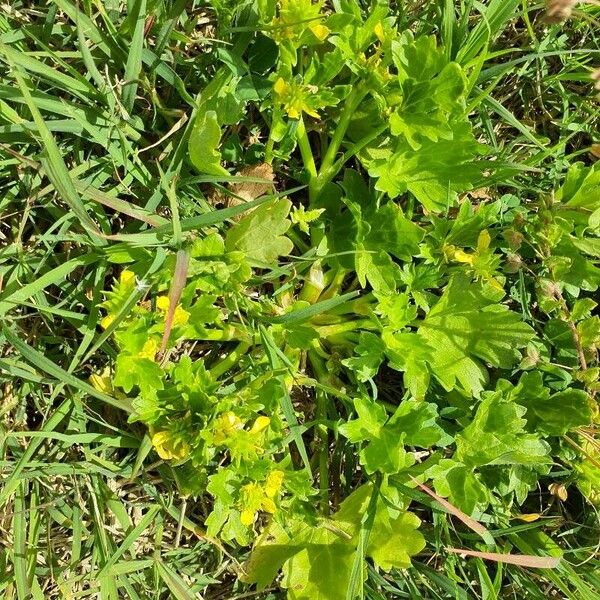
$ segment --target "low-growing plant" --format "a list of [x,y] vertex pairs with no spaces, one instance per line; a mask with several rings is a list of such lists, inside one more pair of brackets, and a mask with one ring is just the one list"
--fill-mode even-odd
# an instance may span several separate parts
[[[106,598],[239,597],[339,600],[397,598],[599,598],[595,559],[600,499],[600,447],[597,441],[600,331],[600,165],[594,138],[598,117],[593,78],[595,6],[548,1],[547,10],[523,0],[398,3],[381,0],[152,0],[27,3],[17,0],[0,20],[0,187],[3,191],[0,239],[14,237],[0,257],[0,381],[2,387],[0,521],[9,534],[0,549],[0,593],[17,599],[90,595]],[[585,17],[563,33],[559,22],[576,14]]]
[[[189,139],[189,160],[199,172],[225,182],[237,171],[245,176],[214,198],[235,199],[230,228],[205,227],[201,235],[180,233],[179,248],[153,273],[154,252],[122,246],[113,261],[126,265],[105,300],[103,326],[113,331],[118,353],[112,368],[92,378],[97,389],[133,401],[132,419],[146,423],[157,455],[172,463],[182,495],[211,499],[206,524],[208,537],[253,549],[240,577],[263,588],[280,572],[289,598],[353,598],[364,586],[367,559],[382,571],[406,567],[426,545],[414,509],[415,485],[430,482],[435,492],[465,514],[492,525],[499,536],[527,506],[530,492],[540,485],[574,483],[590,503],[598,504],[597,449],[589,433],[597,415],[599,323],[594,296],[600,282],[600,226],[598,196],[600,169],[575,162],[558,192],[527,201],[508,192],[495,199],[470,193],[517,172],[476,136],[468,116],[480,100],[473,94],[482,62],[452,60],[433,37],[399,29],[386,2],[375,2],[366,13],[355,0],[322,3],[263,0],[235,10],[239,42],[219,53],[224,64],[200,97]],[[275,185],[257,198],[243,190],[244,181],[271,187],[270,179],[252,177],[252,160],[262,161],[261,173],[277,173]],[[495,542],[485,535],[478,548],[490,552]],[[251,140],[245,148],[238,133],[246,128]],[[150,245],[158,234],[140,234]],[[552,474],[558,464],[567,477]]]

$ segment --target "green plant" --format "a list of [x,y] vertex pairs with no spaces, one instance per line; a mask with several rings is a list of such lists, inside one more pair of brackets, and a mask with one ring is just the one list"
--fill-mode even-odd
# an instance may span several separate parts
[[[210,52],[194,55],[197,4],[133,1],[123,19],[116,3],[54,1],[53,13],[19,30],[1,16],[0,58],[9,70],[0,92],[4,207],[35,196],[19,223],[8,222],[15,241],[0,261],[6,284],[0,296],[5,351],[0,367],[20,389],[6,394],[19,414],[51,414],[26,449],[17,442],[31,432],[8,432],[4,447],[10,472],[0,492],[2,506],[14,500],[14,549],[1,556],[21,598],[44,593],[37,579],[55,577],[66,594],[86,580],[105,597],[183,597],[226,579],[228,598],[246,584],[273,591],[279,583],[289,598],[504,597],[516,588],[536,596],[542,578],[566,597],[597,597],[594,573],[570,565],[569,556],[584,563],[597,531],[598,480],[597,407],[600,331],[595,295],[600,284],[599,169],[578,147],[567,153],[570,136],[581,142],[597,120],[592,100],[568,91],[568,80],[589,82],[589,53],[548,79],[560,88],[564,105],[575,105],[568,127],[544,121],[544,134],[501,104],[510,94],[492,95],[503,76],[520,66],[530,80],[546,85],[547,64],[568,52],[557,28],[538,41],[526,1],[476,3],[482,19],[471,28],[472,3],[430,3],[419,13],[378,0],[211,2],[219,42],[205,42]],[[38,561],[26,548],[41,545],[42,496],[50,488],[33,456],[48,451],[48,478],[92,470],[82,494],[78,478],[50,514],[47,529],[74,528],[68,562]],[[487,50],[511,18],[532,37],[533,52],[524,56]],[[116,497],[112,482],[138,480],[146,513],[136,521]],[[561,529],[559,505],[568,492],[579,522]],[[91,575],[73,576],[83,544],[93,557]],[[189,552],[178,548],[184,528],[203,540]],[[159,550],[170,518],[176,531],[166,558]],[[103,529],[116,518],[124,534],[118,546]],[[100,407],[84,399],[94,399],[129,414],[128,423]],[[70,462],[72,444],[79,444],[86,462]],[[79,527],[83,496],[93,517]],[[553,567],[538,574],[507,565],[512,561],[527,567]],[[151,558],[135,559],[138,546],[153,546]],[[418,559],[433,549],[445,565]],[[209,576],[194,570],[195,564],[215,566]],[[481,553],[465,561],[455,549]],[[481,559],[499,562],[495,574]],[[554,97],[542,109],[557,111]]]

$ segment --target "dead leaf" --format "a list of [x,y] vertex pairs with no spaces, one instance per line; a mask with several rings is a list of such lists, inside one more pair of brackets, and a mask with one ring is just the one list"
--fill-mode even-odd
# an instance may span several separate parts
[[534,568],[550,569],[555,568],[560,564],[560,557],[541,557],[530,555],[518,555],[498,553],[474,551],[470,550],[453,548],[446,548],[447,551],[451,553],[471,556],[502,563]]
[[412,481],[423,491],[432,497],[439,503],[451,514],[457,518],[472,530],[482,536],[486,536],[490,534],[487,529],[481,524],[453,505],[445,499],[438,495],[432,490],[425,485],[420,483],[415,479],[411,477]]

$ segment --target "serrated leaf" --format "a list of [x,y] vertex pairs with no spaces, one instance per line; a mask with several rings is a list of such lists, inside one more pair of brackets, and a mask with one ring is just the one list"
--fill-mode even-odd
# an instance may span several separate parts
[[381,569],[388,571],[394,568],[405,569],[411,565],[411,557],[422,551],[425,546],[425,539],[418,531],[421,521],[417,516],[409,512],[401,512],[397,517],[391,517],[387,510],[378,506],[373,526],[369,538],[367,553]]
[[390,144],[379,148],[373,148],[366,153],[363,159],[371,176],[377,179],[376,188],[394,198],[407,191],[411,192],[428,211],[440,212],[455,204],[458,194],[475,187],[482,178],[483,171],[490,166],[486,162],[474,159],[485,150],[474,138],[469,125],[462,123],[454,127],[452,139],[442,139],[435,141],[425,140],[416,152],[405,138],[399,138]]
[[347,587],[351,574],[355,549],[342,534],[322,526],[311,530],[299,552],[290,558],[284,565],[282,584],[288,591],[287,596],[288,600],[345,600]]
[[444,459],[427,471],[427,475],[432,479],[436,492],[447,499],[454,505],[469,515],[473,514],[475,509],[484,510],[488,506],[490,499],[490,493],[473,469],[453,459]]
[[379,368],[385,357],[385,345],[379,336],[369,332],[361,332],[358,345],[354,348],[355,356],[342,360],[343,364],[355,372],[359,381],[366,382],[378,372]]
[[527,422],[524,416],[526,409],[512,401],[505,399],[501,391],[487,393],[479,405],[472,422],[456,436],[456,458],[468,467],[487,465],[529,465],[546,463],[549,447],[537,434],[527,433],[525,427]]
[[287,218],[291,208],[291,202],[286,199],[277,199],[270,202],[266,202],[247,215],[228,231],[226,239],[226,247],[227,251],[238,250],[245,252],[248,258],[260,263],[271,264],[276,263],[279,257],[290,253],[294,247],[290,239],[284,236],[291,224],[290,220]]
[[411,465],[415,459],[405,450],[405,445],[428,447],[437,443],[444,437],[444,432],[436,422],[437,410],[434,405],[411,400],[402,402],[392,417],[388,421],[385,409],[377,403],[365,398],[357,398],[354,403],[359,417],[340,426],[339,431],[352,442],[366,442],[366,446],[360,451],[360,459],[367,473],[381,472],[391,474],[396,473]]
[[138,386],[143,394],[151,394],[157,390],[163,389],[163,371],[157,363],[147,358],[121,353],[117,358],[115,365],[114,385],[122,388],[128,393],[132,390],[134,386]]
[[550,390],[544,387],[541,373],[534,371],[523,375],[518,384],[510,393],[510,398],[527,409],[525,416],[529,431],[544,435],[562,436],[569,431],[578,427],[590,425],[593,417],[592,406],[588,394],[582,390],[570,389],[550,395]]
[[459,274],[451,279],[442,296],[419,327],[418,334],[432,350],[428,360],[432,373],[448,391],[452,390],[458,381],[466,391],[477,395],[482,391],[487,378],[487,371],[482,361],[496,367],[509,368],[520,360],[519,348],[525,347],[535,333],[520,317],[505,306],[497,303],[491,293],[480,284],[472,284],[466,276]]

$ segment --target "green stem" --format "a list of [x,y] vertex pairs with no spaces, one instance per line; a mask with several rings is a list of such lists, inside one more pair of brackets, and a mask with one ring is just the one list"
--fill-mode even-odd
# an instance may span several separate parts
[[325,185],[331,181],[343,166],[336,162],[336,158],[344,139],[345,135],[356,110],[368,92],[363,86],[358,85],[352,91],[346,100],[341,116],[321,165],[318,175],[314,181],[309,187],[309,203],[314,204]]
[[300,116],[297,129],[297,140],[301,155],[306,169],[310,176],[311,182],[317,178],[317,171],[309,139],[303,119]]
[[324,275],[320,261],[319,259],[313,263],[306,278],[305,278],[302,289],[299,294],[298,299],[309,302],[311,304],[315,304],[319,299],[324,288]]
[[[326,424],[328,395],[322,390],[316,389],[316,415],[318,423],[315,428],[315,440],[318,451],[319,475],[320,505],[322,511],[324,515],[329,514],[329,437]],[[323,360],[313,352],[309,352],[310,361],[315,375],[318,380],[325,382],[329,382],[329,375]]]
[[338,324],[319,326],[315,327],[315,329],[319,334],[321,338],[325,338],[344,333],[355,331],[360,329],[364,330],[377,331],[380,329],[371,319],[360,319],[358,320],[344,321]]
[[235,349],[228,354],[225,358],[215,364],[210,370],[210,375],[216,379],[222,375],[239,362],[242,356],[245,355],[252,345],[247,342],[242,342],[237,345]]
[[265,147],[265,162],[268,164],[272,164],[273,156],[274,145],[274,141],[271,135],[269,133],[269,137]]
[[339,294],[345,278],[347,274],[347,270],[340,267],[338,267],[335,271],[334,275],[329,285],[325,291],[321,295],[321,300],[329,299]]
[[242,341],[246,342],[249,340],[249,336],[242,331],[233,326],[227,326],[223,329],[205,329],[202,334],[193,337],[198,341]]

